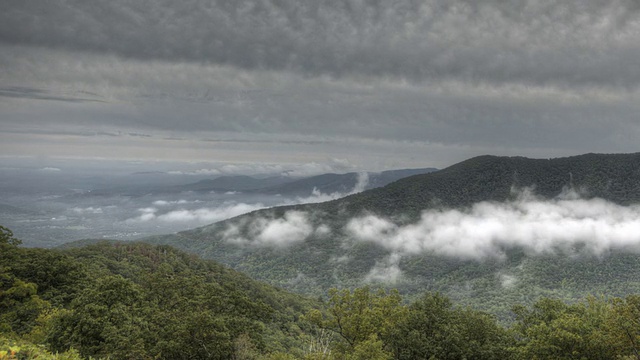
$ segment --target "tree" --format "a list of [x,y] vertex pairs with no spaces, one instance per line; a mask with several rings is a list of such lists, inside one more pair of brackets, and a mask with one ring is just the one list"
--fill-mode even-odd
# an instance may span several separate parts
[[5,227],[0,225],[0,246],[5,245],[13,246],[17,246],[21,244],[22,243],[20,239],[15,238],[13,232],[9,229]]
[[37,294],[37,287],[34,283],[29,283],[17,278],[0,267],[0,332],[5,333],[13,332],[20,335],[28,333],[36,324],[36,320],[41,313],[50,307],[49,303],[41,299]]
[[147,318],[149,320],[148,308],[143,305],[140,288],[130,281],[119,276],[111,276],[97,279],[94,285],[82,291],[78,297],[71,304],[71,311],[61,312],[57,318],[53,319],[51,330],[47,337],[47,341],[54,351],[65,351],[71,348],[78,349],[82,356],[87,356],[122,358],[136,358],[143,359],[148,357],[147,351],[149,335]]
[[515,353],[517,359],[611,359],[624,355],[621,347],[615,345],[611,340],[611,335],[606,325],[611,315],[611,305],[604,300],[591,297],[586,302],[569,305],[559,300],[544,298],[535,303],[531,309],[521,306],[515,308],[516,322],[512,328],[518,340]]
[[608,331],[608,336],[607,340],[617,348],[622,349],[623,353],[631,358],[640,359],[640,295],[631,295],[623,299],[616,298],[612,299],[612,308],[610,314],[606,322],[606,328]]
[[425,295],[420,299],[409,306],[409,313],[403,322],[399,324],[398,329],[393,339],[392,347],[396,359],[503,359],[508,358],[507,348],[509,344],[509,337],[505,330],[496,323],[495,319],[484,313],[468,309],[454,308],[452,302],[445,296],[436,293]]
[[389,355],[389,345],[396,326],[407,317],[407,308],[401,304],[401,298],[396,290],[386,292],[381,289],[374,293],[368,286],[351,291],[347,289],[343,290],[329,289],[329,307],[326,318],[319,310],[311,310],[305,318],[320,328],[329,330],[337,334],[338,340],[333,346],[333,350],[340,354],[351,356],[357,356],[375,351],[377,358],[384,358]]

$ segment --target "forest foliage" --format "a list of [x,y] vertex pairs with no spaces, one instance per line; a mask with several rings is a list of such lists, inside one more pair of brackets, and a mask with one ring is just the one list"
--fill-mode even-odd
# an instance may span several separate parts
[[623,297],[590,297],[571,303],[543,296],[530,306],[522,305],[512,308],[512,321],[506,326],[489,313],[458,305],[440,293],[426,293],[411,301],[402,297],[398,291],[364,287],[352,289],[331,289],[323,299],[308,299],[258,282],[214,262],[202,259],[167,246],[155,246],[142,243],[102,243],[63,250],[24,248],[7,228],[0,229],[0,359],[70,359],[93,358],[130,359],[445,359],[640,359],[640,294]]

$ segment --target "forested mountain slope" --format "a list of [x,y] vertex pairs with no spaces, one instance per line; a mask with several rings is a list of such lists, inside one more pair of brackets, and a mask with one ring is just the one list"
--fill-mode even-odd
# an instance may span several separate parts
[[640,290],[640,263],[637,258],[639,240],[634,237],[638,226],[640,195],[640,154],[631,154],[592,154],[554,159],[484,156],[474,158],[433,173],[408,177],[385,186],[326,203],[281,207],[257,211],[236,218],[178,234],[146,238],[149,242],[169,244],[221,262],[261,280],[298,292],[319,295],[332,286],[353,287],[369,283],[397,287],[403,293],[416,294],[426,290],[442,291],[453,298],[506,316],[510,304],[521,302],[529,303],[542,295],[556,295],[570,300],[592,292],[621,295]]

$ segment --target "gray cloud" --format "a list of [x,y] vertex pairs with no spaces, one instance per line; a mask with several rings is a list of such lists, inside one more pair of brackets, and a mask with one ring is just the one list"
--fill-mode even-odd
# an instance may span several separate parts
[[[325,236],[331,233],[331,229],[325,225],[314,227],[309,223],[306,213],[298,211],[286,212],[284,219],[269,219],[261,217],[252,219],[250,223],[239,226],[231,223],[225,237],[228,242],[239,244],[251,244],[272,245],[281,246],[302,240],[314,232],[320,236]],[[204,203],[200,200],[157,200],[152,203],[152,207],[138,209],[139,215],[124,221],[129,224],[158,222],[165,223],[188,223],[195,226],[209,224],[227,219],[268,207],[262,203],[225,202],[219,206],[190,209],[183,207],[188,205]],[[361,173],[353,189],[345,194],[337,192],[329,194],[322,193],[314,189],[312,195],[307,197],[283,198],[275,206],[316,203],[333,200],[363,191],[369,182],[367,173]],[[92,213],[93,207],[82,209],[77,207],[72,210],[78,213]],[[286,238],[279,242],[276,236],[282,232]],[[248,234],[240,238],[241,230]],[[161,208],[171,208],[161,212]],[[300,234],[306,234],[302,238]]]
[[314,75],[326,74],[339,77],[347,75],[390,76],[414,81],[447,78],[496,83],[599,85],[638,87],[640,72],[635,64],[640,52],[637,36],[640,29],[640,7],[635,0],[601,1],[597,0],[486,2],[432,0],[428,1],[408,0],[389,2],[374,0],[311,1],[195,0],[177,2],[155,1],[150,2],[57,0],[53,1],[7,1],[0,17],[0,41],[9,44],[25,44],[104,53],[139,59],[157,59],[228,65],[248,69],[291,70]]
[[585,148],[575,151],[633,151],[640,128],[636,120],[638,111],[638,91],[630,91],[626,88],[530,86],[514,83],[497,85],[449,80],[431,81],[418,85],[382,78],[375,81],[349,79],[307,78],[292,74],[256,70],[249,72],[229,68],[189,63],[183,64],[125,61],[114,57],[10,47],[0,53],[0,65],[12,70],[0,75],[5,83],[23,84],[32,89],[47,89],[49,95],[62,97],[82,91],[94,93],[109,103],[74,103],[69,105],[46,102],[24,106],[26,99],[18,99],[3,108],[4,129],[31,127],[33,131],[117,132],[150,133],[164,131],[161,137],[173,137],[193,141],[195,132],[200,140],[212,140],[212,146],[225,142],[247,142],[243,148],[262,148],[285,145],[331,148],[338,138],[382,139],[473,146],[471,153],[484,146],[491,153],[501,153],[496,144],[509,148]]

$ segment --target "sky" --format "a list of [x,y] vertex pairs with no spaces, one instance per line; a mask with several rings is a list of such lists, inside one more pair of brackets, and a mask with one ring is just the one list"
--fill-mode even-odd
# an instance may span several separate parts
[[640,4],[637,0],[534,0],[530,1],[400,0],[216,0],[85,1],[81,0],[0,0],[0,158],[46,158],[189,162],[214,162],[227,165],[291,167],[315,164],[318,169],[347,171],[447,166],[473,156],[487,154],[548,158],[588,153],[636,152],[640,129]]

